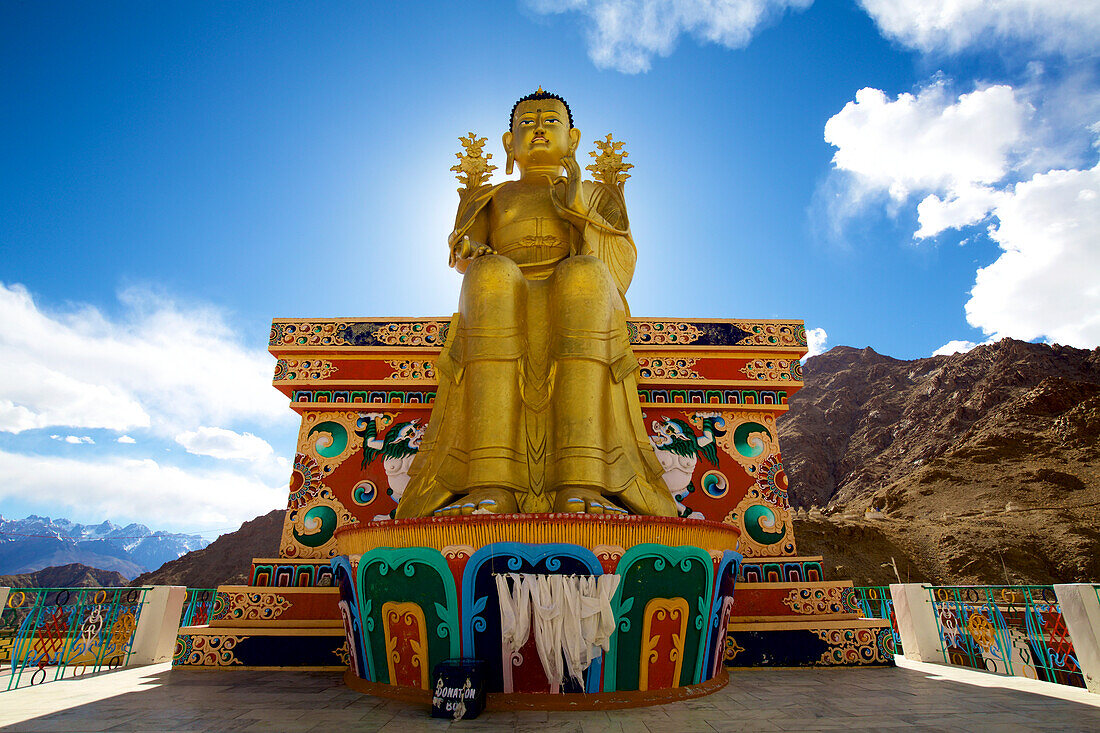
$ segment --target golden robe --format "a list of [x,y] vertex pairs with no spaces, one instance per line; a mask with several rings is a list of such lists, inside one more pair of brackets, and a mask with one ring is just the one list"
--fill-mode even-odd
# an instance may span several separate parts
[[[521,513],[551,512],[557,491],[575,487],[591,489],[634,514],[676,517],[675,503],[661,478],[662,470],[643,426],[637,391],[638,363],[629,345],[625,293],[633,274],[637,252],[629,231],[621,191],[613,186],[587,181],[582,190],[589,211],[583,233],[562,217],[521,218],[490,230],[487,243],[497,252],[471,260],[464,275],[459,310],[453,317],[437,366],[439,385],[432,413],[419,453],[410,470],[410,482],[395,513],[398,518],[425,516],[478,488],[503,488],[514,494]],[[506,183],[463,192],[451,242],[459,241]]]

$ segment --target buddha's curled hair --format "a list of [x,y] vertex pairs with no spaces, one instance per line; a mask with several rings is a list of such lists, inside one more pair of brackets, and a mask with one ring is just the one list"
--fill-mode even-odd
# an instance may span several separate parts
[[567,102],[560,96],[545,91],[540,88],[535,92],[527,95],[519,99],[513,106],[509,120],[507,129],[511,130],[514,122],[514,116],[519,104],[528,101],[534,101],[546,99],[551,99],[556,100],[562,103],[566,110],[570,128],[574,128],[571,110]]

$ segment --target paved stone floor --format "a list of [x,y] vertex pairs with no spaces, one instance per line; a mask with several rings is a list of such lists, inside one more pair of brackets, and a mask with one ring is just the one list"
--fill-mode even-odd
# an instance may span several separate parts
[[166,663],[0,693],[0,731],[238,731],[378,731],[406,733],[452,727],[481,731],[570,731],[600,733],[680,733],[686,731],[781,731],[913,728],[924,730],[977,731],[1100,731],[1100,695],[1051,684],[901,660],[898,668],[736,670],[727,688],[702,699],[633,710],[576,713],[512,711],[485,713],[475,721],[432,720],[424,707],[366,697],[344,687],[338,673],[293,672],[172,671]]

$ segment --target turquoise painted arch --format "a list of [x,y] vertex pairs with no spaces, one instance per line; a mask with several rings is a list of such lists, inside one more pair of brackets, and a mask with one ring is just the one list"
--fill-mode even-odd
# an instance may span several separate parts
[[701,679],[705,657],[714,584],[714,566],[710,555],[700,548],[688,546],[676,547],[647,543],[628,549],[619,560],[616,571],[622,578],[612,604],[618,627],[612,638],[605,662],[603,691],[635,690],[639,687],[641,638],[645,605],[653,598],[685,598],[690,611],[685,637],[683,664],[678,686],[698,683]]
[[363,554],[359,560],[356,583],[359,596],[364,651],[375,682],[389,683],[386,646],[381,618],[382,605],[387,602],[409,602],[417,604],[423,612],[427,627],[429,669],[444,659],[460,656],[460,631],[456,588],[450,568],[438,550],[421,547],[397,548],[382,547]]

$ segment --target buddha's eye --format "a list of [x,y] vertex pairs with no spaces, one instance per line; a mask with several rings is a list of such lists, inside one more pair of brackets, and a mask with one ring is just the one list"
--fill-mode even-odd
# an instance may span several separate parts
[[522,125],[529,125],[533,124],[533,120],[529,119],[522,119],[519,124]]
[[560,121],[555,117],[550,117],[546,119],[547,124],[548,123],[557,123]]

